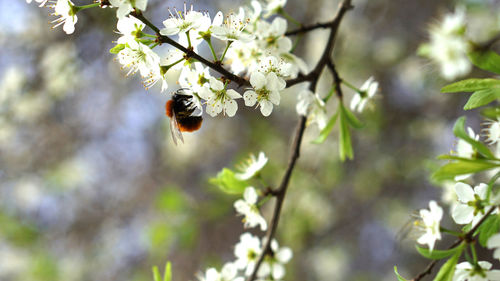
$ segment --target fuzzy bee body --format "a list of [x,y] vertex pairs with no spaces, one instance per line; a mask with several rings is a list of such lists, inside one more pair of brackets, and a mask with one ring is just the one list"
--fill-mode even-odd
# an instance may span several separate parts
[[182,132],[192,132],[197,130],[201,128],[202,123],[203,119],[201,115],[195,115],[197,108],[193,101],[193,96],[189,94],[185,93],[184,89],[180,89],[173,95],[171,100],[167,101],[165,108],[166,108],[166,114],[170,119],[171,132],[174,143],[177,144],[177,140],[183,141]]

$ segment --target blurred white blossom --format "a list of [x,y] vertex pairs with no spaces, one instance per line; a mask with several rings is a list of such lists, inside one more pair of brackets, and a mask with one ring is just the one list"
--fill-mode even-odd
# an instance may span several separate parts
[[136,8],[142,11],[146,10],[148,0],[109,0],[109,1],[113,7],[118,8],[117,11],[116,15],[119,19],[124,17],[126,16]]
[[488,262],[484,261],[478,261],[478,267],[475,267],[468,262],[464,262],[457,264],[454,275],[452,280],[455,281],[496,281],[500,280],[500,270],[491,270],[492,264]]
[[374,97],[377,92],[379,84],[377,81],[375,81],[373,77],[370,77],[361,87],[359,90],[353,97],[350,104],[350,108],[359,112],[362,112],[364,108],[368,102],[370,100]]
[[434,247],[435,241],[441,239],[440,226],[440,222],[443,216],[443,210],[435,201],[431,200],[429,203],[429,210],[425,209],[420,210],[420,217],[424,225],[419,224],[422,228],[425,233],[418,238],[417,242],[421,244],[427,244],[432,252]]
[[268,160],[269,159],[265,156],[264,152],[259,152],[258,157],[255,157],[255,155],[251,154],[249,158],[248,158],[243,162],[238,165],[239,172],[235,174],[236,177],[241,180],[247,180],[258,174],[261,169],[265,166]]
[[465,36],[466,25],[465,18],[465,7],[457,7],[455,13],[445,15],[444,19],[440,25],[433,25],[430,29],[430,40],[429,44],[423,45],[420,51],[422,54],[427,56],[439,64],[440,66],[441,75],[448,80],[454,80],[455,78],[463,76],[470,72],[471,68],[471,64],[466,54],[470,51],[470,45]]
[[240,236],[240,242],[235,245],[234,253],[236,257],[235,265],[236,265],[238,269],[245,271],[245,275],[249,275],[253,272],[256,263],[262,251],[261,246],[261,242],[259,238],[249,233],[245,233]]
[[267,224],[264,218],[262,217],[256,204],[258,199],[258,195],[254,187],[247,187],[244,192],[243,196],[243,200],[238,200],[233,204],[237,212],[245,216],[244,220],[244,227],[254,227],[260,224],[260,229],[263,231],[267,230]]

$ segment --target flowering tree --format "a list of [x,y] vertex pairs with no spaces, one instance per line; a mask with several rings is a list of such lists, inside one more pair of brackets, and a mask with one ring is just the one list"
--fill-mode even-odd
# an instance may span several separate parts
[[[78,14],[100,8],[116,9],[116,29],[119,35],[111,52],[129,75],[139,73],[147,90],[160,83],[161,90],[172,93],[172,100],[166,103],[166,113],[171,121],[171,131],[174,142],[183,141],[182,132],[190,132],[199,128],[203,117],[235,117],[244,105],[258,109],[255,113],[266,117],[278,113],[282,95],[297,95],[296,110],[299,117],[284,175],[275,187],[263,183],[260,173],[270,161],[263,152],[253,155],[234,170],[225,168],[210,180],[225,193],[242,195],[234,204],[236,214],[241,215],[245,228],[259,228],[266,235],[257,235],[247,232],[241,234],[240,240],[234,247],[234,259],[226,262],[220,269],[210,268],[197,276],[201,280],[284,280],[285,266],[293,257],[291,249],[279,245],[276,239],[281,213],[291,178],[301,151],[301,146],[306,128],[314,124],[320,129],[313,143],[322,144],[338,124],[338,153],[341,160],[354,159],[351,131],[365,126],[354,113],[361,113],[377,95],[379,85],[372,76],[359,88],[345,79],[338,70],[333,54],[338,31],[343,20],[354,6],[351,0],[342,0],[328,22],[306,25],[299,23],[284,11],[286,0],[254,1],[233,13],[224,11],[211,15],[186,5],[182,11],[171,10],[161,26],[155,25],[148,17],[148,0],[103,0],[80,7],[69,0],[46,1],[36,0],[40,5],[54,8],[55,26],[62,25],[65,33],[72,34],[78,26]],[[414,225],[422,232],[416,242],[429,248],[417,247],[417,251],[426,258],[434,260],[412,280],[420,280],[431,273],[439,260],[446,260],[433,280],[500,280],[500,273],[488,262],[479,260],[476,247],[494,249],[494,257],[498,258],[500,224],[498,214],[499,197],[495,189],[500,163],[496,150],[492,152],[488,145],[497,144],[500,137],[497,107],[491,106],[482,111],[489,121],[485,123],[485,142],[470,128],[465,129],[465,117],[459,118],[452,131],[458,139],[455,153],[439,157],[450,161],[434,173],[434,179],[439,182],[452,181],[457,198],[451,204],[451,217],[457,225],[466,225],[459,231],[444,228],[440,225],[445,213],[436,201],[430,200],[428,209],[420,210],[419,218]],[[474,65],[481,69],[500,75],[500,57],[490,49],[498,38],[480,44],[471,42],[466,36],[465,9],[457,8],[456,12],[445,17],[444,21],[431,27],[430,43],[421,45],[419,53],[437,62],[445,79],[452,80],[468,73]],[[488,105],[497,100],[498,80],[491,78],[463,80],[444,87],[442,93],[474,92],[465,106],[466,110]],[[328,30],[328,37],[317,62],[311,66],[294,53],[301,36],[322,29]],[[263,218],[260,209],[271,199],[275,199],[270,221]],[[153,269],[155,281],[172,279],[171,265],[167,264],[163,278],[157,268]],[[446,249],[436,243],[446,233],[458,239]],[[323,92],[317,87],[322,75],[329,75],[332,81],[328,91]],[[483,183],[474,184],[475,174],[493,171]],[[346,88],[355,91],[349,103],[343,94]],[[169,79],[178,72],[177,85],[169,85]],[[201,48],[208,48],[211,53],[208,57],[202,55]],[[328,111],[327,106],[335,103],[336,110]],[[395,269],[398,280],[405,280]],[[466,261],[458,263],[463,256]],[[173,47],[165,51],[164,46]]]

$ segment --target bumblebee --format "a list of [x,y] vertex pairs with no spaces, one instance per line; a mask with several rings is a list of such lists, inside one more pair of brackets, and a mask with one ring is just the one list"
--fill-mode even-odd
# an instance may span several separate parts
[[200,129],[203,120],[200,112],[193,101],[193,97],[191,94],[187,93],[185,89],[180,89],[174,93],[171,100],[167,101],[165,106],[166,110],[166,114],[170,119],[171,134],[174,142],[177,146],[178,140],[184,143],[182,132],[192,132]]

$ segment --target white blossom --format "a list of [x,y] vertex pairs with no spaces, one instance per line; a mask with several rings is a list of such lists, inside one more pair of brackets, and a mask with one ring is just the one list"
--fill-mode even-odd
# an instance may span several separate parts
[[264,9],[266,12],[264,15],[266,18],[274,14],[278,13],[280,9],[282,9],[285,5],[287,1],[288,0],[265,0],[264,3]]
[[[35,0],[35,2],[40,3],[39,6],[39,7],[43,7],[48,1],[49,0]],[[33,0],[26,0],[26,1],[29,5],[32,1]]]
[[[457,195],[459,203],[453,207],[452,212],[452,216],[457,224],[467,224],[472,222],[473,227],[484,216],[489,206],[492,206],[492,202],[486,198],[487,196],[488,185],[482,183],[478,185],[473,188],[469,185],[461,182],[457,182],[455,186],[455,191]],[[497,211],[495,209],[495,214]]]
[[245,271],[245,275],[249,275],[253,272],[256,263],[262,251],[261,246],[261,242],[259,238],[249,233],[245,233],[240,236],[240,242],[235,245],[234,253],[236,257],[235,265],[239,269]]
[[260,49],[256,45],[255,40],[248,43],[245,43],[238,41],[233,42],[230,46],[225,56],[225,64],[229,65],[231,69],[235,74],[239,74],[243,72],[248,68],[254,65],[257,65],[256,60],[260,55]]
[[263,231],[267,230],[267,224],[264,218],[262,217],[256,204],[258,197],[257,193],[254,187],[247,187],[244,192],[243,196],[244,200],[238,200],[233,204],[237,212],[245,216],[244,220],[244,227],[254,227],[260,224],[260,229]]
[[230,117],[234,116],[238,108],[238,106],[235,99],[241,98],[241,95],[232,89],[227,90],[223,82],[213,77],[209,77],[209,83],[204,85],[200,90],[199,94],[201,98],[205,99],[207,105],[206,112],[212,116],[215,116],[222,112]]
[[234,263],[226,263],[223,267],[221,271],[219,272],[214,268],[208,268],[204,275],[199,277],[199,281],[244,281],[243,277],[237,277],[237,268]]
[[272,72],[266,75],[262,73],[258,72],[253,72],[250,77],[250,82],[253,88],[253,89],[245,92],[243,97],[245,101],[245,106],[253,106],[257,103],[259,104],[261,112],[265,116],[269,116],[273,109],[273,105],[279,105],[280,100],[280,96],[279,91],[284,89],[286,85],[285,81],[280,80],[276,73]]
[[135,38],[139,38],[145,25],[144,23],[134,17],[128,16],[126,16],[117,20],[117,27],[119,34],[123,35],[117,40],[122,43],[128,42],[131,40],[135,40]]
[[244,32],[245,29],[248,23],[248,19],[245,19],[245,15],[242,8],[238,14],[234,14],[232,13],[227,16],[226,17],[222,25],[218,26],[212,26],[212,32],[213,36],[221,40],[230,41],[240,41],[244,43],[247,43],[254,39],[254,35]]
[[194,68],[183,68],[181,73],[179,77],[179,85],[184,88],[190,88],[194,92],[199,93],[204,85],[210,81],[211,76],[209,71],[209,67],[205,67],[198,62],[194,62]]
[[430,42],[427,46],[427,50],[426,50],[428,57],[437,62],[440,66],[442,76],[447,80],[451,80],[469,73],[471,69],[471,64],[467,56],[470,46],[464,35],[466,26],[465,19],[465,10],[462,8],[457,8],[454,14],[447,14],[444,19],[441,25],[432,26],[430,30]]
[[417,242],[421,244],[427,244],[432,252],[434,247],[435,241],[441,239],[440,226],[440,222],[443,216],[443,209],[433,200],[429,202],[429,210],[425,209],[420,210],[420,216],[424,225],[419,224],[419,226],[422,226],[425,233],[418,238]]
[[109,0],[112,6],[118,8],[117,13],[117,18],[122,18],[126,16],[136,8],[142,11],[146,10],[148,0]]
[[293,256],[293,253],[291,249],[287,247],[279,247],[278,242],[274,239],[273,239],[270,246],[274,256],[267,256],[265,260],[261,265],[258,274],[259,277],[266,277],[270,275],[272,278],[272,280],[281,280],[285,275],[285,269],[284,265],[290,261]]
[[184,12],[174,10],[174,14],[169,10],[171,17],[163,22],[164,28],[160,30],[160,34],[165,35],[173,35],[187,32],[193,29],[199,28],[204,22],[206,16],[200,12],[194,11],[191,4],[190,10],[186,10],[186,4],[184,4]]
[[287,53],[291,50],[292,46],[292,42],[290,38],[284,36],[287,28],[287,22],[285,19],[277,17],[270,23],[261,19],[257,23],[257,28],[256,32],[258,39],[259,39],[257,43],[259,47],[268,52],[278,55],[282,53]]
[[153,75],[159,70],[159,65],[160,59],[158,55],[154,52],[147,46],[141,43],[135,41],[131,41],[127,43],[125,48],[120,51],[117,55],[119,61],[124,67],[131,68],[127,74],[127,75],[135,73],[139,71],[142,77],[149,77]]
[[297,114],[308,117],[307,124],[317,124],[318,128],[321,130],[326,127],[328,117],[326,113],[326,106],[324,101],[320,98],[318,94],[306,89],[305,89],[300,92],[299,91],[298,100],[296,107]]
[[491,270],[492,264],[488,262],[484,261],[479,261],[478,264],[479,268],[475,267],[468,262],[463,262],[456,265],[455,272],[452,280],[455,281],[500,281],[500,270]]
[[373,77],[370,77],[361,87],[358,92],[354,95],[351,101],[350,106],[351,110],[355,110],[361,113],[368,102],[368,101],[374,97],[378,89],[378,82],[375,81]]
[[69,0],[58,0],[54,6],[54,15],[59,17],[51,22],[55,24],[53,28],[63,25],[63,29],[66,34],[72,34],[75,29],[75,25],[78,19],[76,15],[76,10],[74,4]]
[[[470,144],[466,141],[462,139],[459,139],[457,143],[456,148],[457,156],[464,158],[474,158],[475,152],[475,150],[471,144]],[[475,140],[479,140],[479,135],[475,134],[472,128],[468,127],[467,129],[469,137]]]
[[260,152],[257,158],[252,153],[250,156],[246,161],[240,164],[238,168],[239,168],[240,172],[235,174],[236,177],[241,180],[247,180],[251,178],[257,174],[266,164],[268,160],[269,159],[265,156],[264,152]]
[[490,144],[494,144],[497,143],[500,139],[500,120],[496,119],[498,120],[488,120],[482,123],[485,127],[483,130],[484,137],[487,139],[484,141]]
[[262,72],[260,73],[267,74],[273,72],[284,82],[286,82],[281,77],[289,77],[291,74],[292,65],[277,57],[272,55],[266,56],[258,60],[258,63],[254,69],[250,68],[250,72],[257,71]]
[[500,259],[500,233],[499,233],[490,237],[487,242],[487,247],[490,249],[495,249],[493,253],[493,257],[497,259]]

